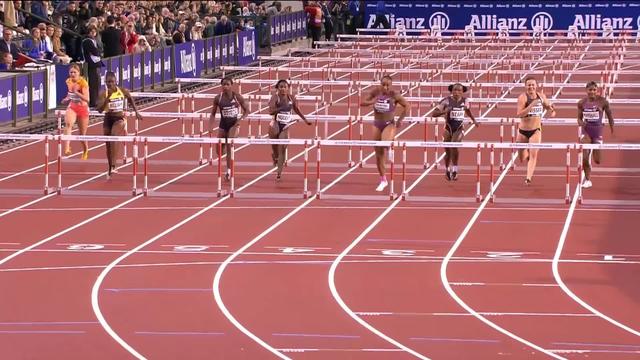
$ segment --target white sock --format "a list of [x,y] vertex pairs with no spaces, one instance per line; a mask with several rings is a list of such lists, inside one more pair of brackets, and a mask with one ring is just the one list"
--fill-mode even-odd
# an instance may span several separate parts
[[453,170],[451,171],[456,172],[458,171],[458,167],[459,166],[455,165],[453,166]]

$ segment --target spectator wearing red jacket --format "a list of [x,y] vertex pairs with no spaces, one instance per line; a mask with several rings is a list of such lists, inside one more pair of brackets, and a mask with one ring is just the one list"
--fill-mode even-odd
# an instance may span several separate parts
[[128,22],[125,27],[125,29],[122,33],[120,40],[121,47],[124,49],[126,54],[130,54],[134,52],[134,47],[138,42],[138,34],[136,34],[135,29],[133,22]]
[[304,9],[309,15],[308,27],[311,33],[312,39],[312,47],[314,47],[315,42],[320,40],[322,30],[323,22],[322,23],[323,15],[322,10],[319,4],[315,1],[310,1],[308,5]]

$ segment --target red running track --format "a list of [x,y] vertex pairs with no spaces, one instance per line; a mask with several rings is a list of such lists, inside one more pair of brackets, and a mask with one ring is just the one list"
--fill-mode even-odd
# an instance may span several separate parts
[[[573,358],[633,359],[640,350],[639,337],[586,310],[561,290],[551,269],[567,217],[571,217],[559,265],[561,279],[578,297],[602,313],[631,328],[638,328],[637,291],[632,278],[640,254],[627,230],[640,208],[611,200],[639,200],[635,181],[638,159],[631,154],[605,152],[603,164],[594,173],[594,188],[585,191],[585,203],[573,209],[561,202],[533,204],[518,202],[517,198],[563,199],[563,157],[542,151],[534,186],[522,187],[523,166],[507,172],[496,193],[496,203],[451,202],[457,198],[473,199],[475,181],[471,173],[474,152],[462,152],[463,173],[457,183],[445,183],[442,169],[412,169],[409,178],[416,195],[451,197],[448,203],[283,199],[172,197],[174,193],[212,191],[214,170],[206,166],[142,199],[121,197],[54,196],[0,218],[1,225],[11,237],[2,240],[3,258],[47,238],[51,239],[0,264],[0,285],[4,293],[0,320],[1,344],[7,358],[36,358],[46,353],[51,358],[131,358],[124,344],[148,359],[169,359],[178,357],[251,359],[276,357],[254,339],[289,358],[414,359],[412,353],[431,358],[546,358],[544,353],[511,337],[518,337],[557,356]],[[240,193],[301,193],[299,158],[285,170],[284,182],[275,185],[268,164],[268,149],[251,147],[237,151],[238,161],[246,161],[237,178]],[[370,159],[364,168],[331,167],[323,179],[324,194],[370,194],[377,178]],[[152,186],[156,186],[198,166],[174,160],[195,158],[196,148],[181,144],[160,154],[153,168]],[[449,287],[474,311],[504,331],[498,332],[464,310],[441,285],[444,258]],[[79,187],[83,190],[129,190],[129,178],[124,174],[109,184],[97,179]],[[69,185],[99,171],[103,163],[69,164],[78,173],[65,178]],[[544,141],[574,141],[573,128],[548,127]],[[488,126],[469,131],[467,139],[495,141],[496,129]],[[2,197],[4,212],[38,196]],[[328,162],[344,163],[344,150],[329,149],[322,154]],[[399,138],[420,139],[421,129],[414,125]],[[5,188],[26,188],[29,181],[38,182],[38,173]],[[347,138],[343,125],[331,123],[330,130],[339,139]],[[617,132],[615,142],[638,141],[631,132]],[[309,137],[314,130],[297,124],[293,136]],[[175,134],[179,126],[160,127],[154,135]],[[28,159],[27,149],[1,155]],[[453,245],[459,245],[451,258],[447,255]],[[36,222],[42,225],[30,231],[27,225]],[[301,150],[291,147],[290,158]],[[92,289],[99,303],[91,303]],[[346,310],[335,301],[338,294]],[[95,279],[104,274],[98,288]],[[334,282],[335,292],[327,285]]]

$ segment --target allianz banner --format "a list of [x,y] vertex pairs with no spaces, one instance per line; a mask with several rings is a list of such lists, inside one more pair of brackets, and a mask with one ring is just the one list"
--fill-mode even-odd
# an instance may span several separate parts
[[257,46],[255,34],[255,30],[237,31],[237,65],[242,66],[247,65],[256,61],[257,59]]
[[[477,1],[473,2],[437,1],[386,1],[387,17],[392,28],[401,23],[408,29],[428,29],[438,24],[442,30],[462,30],[468,25],[472,25],[476,31],[495,30],[505,25],[511,30],[531,30],[537,25],[546,30],[568,30],[568,26],[576,26],[578,30],[589,30],[598,31],[609,25],[615,30],[636,31],[640,28],[640,1],[606,1],[522,2],[518,1],[498,2]],[[375,21],[376,2],[367,2],[365,13],[365,27],[371,28]]]

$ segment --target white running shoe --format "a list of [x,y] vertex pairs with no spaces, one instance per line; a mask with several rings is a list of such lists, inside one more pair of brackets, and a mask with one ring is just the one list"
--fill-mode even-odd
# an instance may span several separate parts
[[585,180],[582,184],[582,188],[588,188],[592,187],[592,182],[589,180]]
[[387,181],[381,181],[377,188],[376,187],[376,191],[380,192],[384,190],[387,187],[388,183]]

